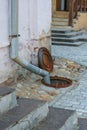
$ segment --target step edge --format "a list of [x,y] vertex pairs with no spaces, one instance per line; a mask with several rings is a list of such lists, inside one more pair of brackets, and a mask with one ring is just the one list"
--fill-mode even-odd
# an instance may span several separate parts
[[[17,124],[14,124],[10,126],[8,128],[6,128],[7,130],[13,130],[14,128],[15,130],[20,130],[20,128],[19,127],[21,127],[22,129],[21,122],[28,121],[29,122],[29,126],[28,127],[30,128],[28,130],[31,130],[32,128],[36,127],[40,121],[41,122],[44,118],[46,118],[47,115],[49,111],[49,109],[48,109],[48,103],[46,103],[33,111],[33,112],[32,112],[22,118],[23,118],[18,121],[18,123],[20,126],[18,126],[18,129],[17,128],[16,126]],[[35,119],[34,119],[34,116],[33,115],[35,115],[36,112],[41,112],[39,114],[37,114],[38,115],[38,117],[35,116]],[[43,111],[42,111],[44,107],[44,111],[46,112],[43,114]],[[33,122],[31,121],[31,117],[33,119]],[[43,114],[43,116],[42,115],[40,116],[40,114]],[[38,121],[36,121],[36,118]],[[37,122],[35,123],[35,121]],[[30,120],[30,123],[29,120]],[[47,111],[46,110],[47,109]],[[16,129],[15,128],[16,127]],[[35,120],[35,121],[34,121]],[[34,122],[34,123],[33,123]],[[34,123],[35,123],[35,124]],[[30,127],[29,126],[30,126]],[[12,128],[12,129],[11,129]]]
[[[8,94],[8,95],[5,95],[5,96],[1,97],[1,99],[0,99],[0,115],[1,115],[14,108],[15,107],[17,106],[16,92],[14,91]],[[3,103],[3,102],[5,102]],[[9,98],[9,99],[8,98]],[[8,99],[8,100],[7,99]]]

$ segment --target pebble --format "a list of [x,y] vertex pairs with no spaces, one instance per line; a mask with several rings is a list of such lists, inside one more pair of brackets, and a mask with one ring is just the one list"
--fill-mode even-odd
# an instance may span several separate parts
[[17,88],[21,88],[20,89],[24,86],[22,84],[18,83],[17,86]]
[[50,101],[50,96],[47,94],[41,94],[40,97],[41,98],[46,101]]
[[59,90],[55,90],[55,91],[48,92],[49,95],[54,96],[58,94],[59,94]]

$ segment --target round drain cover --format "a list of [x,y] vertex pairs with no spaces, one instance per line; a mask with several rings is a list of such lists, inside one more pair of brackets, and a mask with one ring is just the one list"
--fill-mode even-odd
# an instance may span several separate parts
[[41,47],[38,52],[38,61],[39,67],[50,72],[54,71],[53,70],[53,61],[50,53],[48,49],[44,47]]
[[64,77],[52,76],[54,77],[50,77],[50,79],[51,83],[49,84],[45,83],[44,79],[42,79],[42,83],[47,86],[50,87],[59,88],[63,88],[68,87],[72,85],[72,80],[69,79]]

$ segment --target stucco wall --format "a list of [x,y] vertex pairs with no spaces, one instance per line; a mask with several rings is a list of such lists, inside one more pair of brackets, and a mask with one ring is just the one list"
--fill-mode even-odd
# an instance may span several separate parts
[[56,10],[56,0],[52,0],[52,12],[54,13]]
[[12,63],[9,57],[9,49],[8,44],[9,46],[8,31],[8,4],[7,0],[2,0],[4,1],[0,0],[0,82],[2,82],[7,79],[8,76],[9,78],[9,74],[11,76],[12,72],[12,70],[13,72],[16,67],[13,63],[13,61]]
[[[21,35],[19,38],[19,55],[20,55],[30,62],[32,61],[33,54],[36,53],[35,48],[39,48],[41,43],[39,40],[39,38],[43,35],[42,31],[43,32],[45,33],[45,37],[43,39],[43,45],[46,46],[46,40],[44,41],[44,39],[48,36],[46,36],[48,33],[50,29],[51,19],[51,0],[23,0],[19,0],[19,34]],[[10,57],[9,44],[10,46],[9,39],[9,18],[10,20],[9,11],[9,5],[10,0],[0,0],[0,29],[1,27],[0,36],[0,82],[2,82],[4,81],[15,74],[15,70],[17,69],[17,64],[12,61]]]
[[51,19],[52,17],[51,16],[52,12],[51,14],[51,0],[44,0],[44,2],[41,1],[43,0],[38,0],[38,36],[41,35],[41,34],[43,31],[47,33],[48,33],[49,29],[50,31]]
[[78,18],[75,23],[74,25],[73,25],[75,30],[86,29],[87,29],[87,22],[86,17],[87,19],[87,13],[80,13],[79,11]]

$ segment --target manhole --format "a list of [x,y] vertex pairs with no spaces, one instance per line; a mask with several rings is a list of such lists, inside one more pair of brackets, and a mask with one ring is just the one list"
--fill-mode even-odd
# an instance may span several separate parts
[[59,88],[63,88],[68,87],[72,85],[72,80],[71,80],[67,78],[55,76],[54,77],[50,77],[51,83],[52,84],[48,84],[44,82],[44,79],[42,79],[42,83],[47,86],[50,87]]

